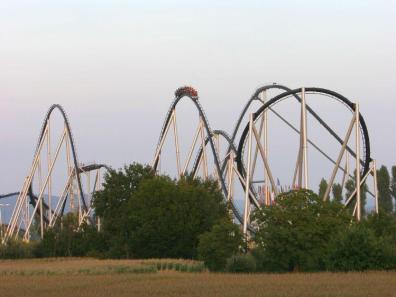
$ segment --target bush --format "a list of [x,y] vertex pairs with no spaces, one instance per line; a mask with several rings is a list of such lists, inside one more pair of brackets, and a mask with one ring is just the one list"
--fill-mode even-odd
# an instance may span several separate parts
[[37,257],[38,255],[37,250],[38,252],[38,244],[35,242],[31,242],[29,243],[21,241],[15,240],[10,240],[4,245],[0,244],[0,258],[5,259],[15,259],[30,258]]
[[328,244],[332,237],[349,226],[350,217],[341,204],[334,201],[324,201],[311,191],[307,190],[297,190],[281,194],[276,199],[276,203],[270,207],[265,207],[254,212],[254,218],[255,222],[258,226],[258,230],[255,235],[254,240],[257,246],[264,254],[261,258],[260,269],[276,272],[289,271],[316,271],[325,269],[324,256],[327,254]]
[[396,251],[395,246],[380,238],[375,236],[374,232],[368,228],[364,224],[360,224],[351,227],[345,232],[336,237],[330,245],[329,254],[327,260],[327,269],[333,271],[358,271],[373,270],[392,269],[396,268]]
[[227,217],[227,208],[220,190],[216,181],[212,180],[203,181],[198,179],[185,178],[175,181],[163,175],[141,181],[137,190],[132,196],[125,207],[128,214],[126,221],[128,236],[127,246],[133,256],[137,258],[174,258],[195,259],[197,255],[197,249],[200,235],[210,230],[218,222]]
[[238,273],[252,273],[256,271],[256,264],[255,259],[252,255],[248,254],[240,254],[230,257],[227,261],[226,266],[226,270],[227,272]]
[[276,269],[271,269],[269,266],[265,252],[262,248],[256,248],[251,251],[251,255],[254,257],[256,264],[256,271],[259,272],[268,272],[273,271]]
[[379,214],[370,214],[367,218],[363,223],[366,227],[373,231],[376,236],[385,240],[395,245],[396,245],[396,215],[387,213],[380,210]]
[[234,254],[238,252],[239,248],[243,243],[242,236],[238,226],[234,224],[229,220],[224,220],[218,224],[214,225],[210,232],[206,232],[199,237],[198,254],[199,259],[203,260],[206,266],[212,271],[219,271],[224,270],[227,259]]

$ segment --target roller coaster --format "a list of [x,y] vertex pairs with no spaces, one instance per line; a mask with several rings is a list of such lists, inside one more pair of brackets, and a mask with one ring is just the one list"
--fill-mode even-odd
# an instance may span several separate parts
[[[302,188],[312,188],[309,182],[309,170],[308,161],[311,150],[331,165],[327,186],[323,199],[328,200],[337,177],[342,191],[349,195],[344,202],[346,206],[353,204],[353,215],[360,221],[362,214],[361,188],[367,181],[368,177],[372,176],[372,190],[367,192],[374,198],[374,208],[378,213],[378,199],[376,165],[370,154],[370,143],[367,127],[363,117],[359,111],[359,106],[337,92],[321,88],[299,88],[294,90],[274,83],[259,88],[250,98],[242,110],[231,136],[220,130],[211,130],[208,120],[200,103],[197,91],[190,87],[183,87],[176,90],[174,99],[168,111],[161,131],[152,166],[158,172],[171,172],[160,167],[161,159],[172,159],[168,154],[164,156],[164,144],[173,145],[175,156],[176,178],[187,174],[198,175],[205,179],[209,177],[209,172],[213,172],[212,177],[217,180],[225,198],[230,205],[236,221],[240,223],[245,234],[255,230],[254,222],[250,218],[253,210],[276,202],[276,197],[282,192]],[[279,146],[271,156],[298,153],[293,165],[281,168],[283,172],[293,169],[290,176],[290,183],[284,187],[279,185],[279,176],[273,175],[275,161],[270,160],[269,147],[276,138],[286,139],[286,146],[281,153]],[[183,99],[192,102],[198,114],[195,132],[186,134],[195,136],[189,141],[185,135],[179,137],[177,121],[177,107]],[[319,114],[312,105],[324,104],[336,105],[335,114],[336,122],[340,122],[339,113],[347,114],[343,123],[349,123],[344,138],[326,121]],[[330,153],[307,135],[312,122],[323,130],[321,133],[328,135],[338,147]],[[276,133],[274,137],[268,132],[269,126],[274,119],[279,120],[274,127],[276,131],[282,123],[292,133],[296,134],[298,142],[295,149],[289,143],[289,137]],[[184,141],[188,149],[182,159],[181,145]],[[355,184],[354,189],[346,189],[348,180]],[[276,95],[267,100],[269,91],[278,91]],[[222,152],[219,139],[223,139],[226,149]],[[256,101],[259,106],[252,112],[248,112]],[[173,130],[173,141],[167,140],[170,136],[169,130]],[[290,114],[282,115],[280,105]],[[191,167],[191,160],[195,152],[197,158]],[[243,202],[242,208],[238,203],[238,199]],[[298,118],[293,122],[289,117]],[[351,137],[353,131],[356,137]],[[350,159],[354,160],[352,167]]]
[[[222,130],[212,130],[196,90],[189,86],[178,88],[164,120],[151,166],[158,174],[163,173],[179,178],[185,175],[190,175],[204,179],[212,178],[218,181],[219,187],[232,212],[235,222],[239,223],[245,235],[254,234],[256,227],[251,215],[254,210],[275,204],[278,195],[289,190],[314,187],[311,178],[328,177],[327,187],[322,199],[330,200],[333,187],[337,182],[345,194],[344,205],[352,207],[354,217],[360,221],[362,214],[362,187],[372,176],[372,187],[367,191],[374,199],[374,210],[378,213],[378,196],[375,160],[371,158],[370,141],[366,124],[357,104],[338,93],[327,89],[313,87],[293,89],[274,83],[258,88],[248,100],[237,120],[231,135]],[[79,225],[84,223],[95,224],[100,228],[100,218],[96,217],[91,201],[93,193],[101,189],[102,170],[111,170],[107,165],[94,163],[88,165],[79,163],[69,121],[63,108],[59,105],[53,105],[46,114],[35,150],[32,165],[19,192],[0,195],[0,199],[16,196],[13,211],[2,240],[3,244],[14,237],[29,241],[35,231],[42,238],[46,229],[54,226],[66,212],[77,213]],[[188,123],[178,126],[177,110],[182,101],[192,105],[197,119],[195,123],[192,116],[188,116]],[[59,111],[63,124],[57,136],[54,132],[50,122],[55,110]],[[180,127],[193,127],[189,133],[180,133]],[[322,171],[314,172],[309,160]],[[287,185],[280,185],[280,179],[288,181]],[[52,139],[58,139],[54,150]],[[56,190],[55,184],[63,186]]]
[[[20,191],[0,196],[2,198],[17,196],[12,214],[3,237],[1,241],[5,242],[13,238],[21,237],[26,241],[31,240],[32,230],[36,228],[42,239],[45,228],[52,228],[67,211],[74,212],[78,215],[79,226],[84,222],[92,223],[94,211],[90,202],[93,193],[101,188],[101,169],[109,169],[108,165],[96,163],[85,165],[78,162],[75,143],[72,134],[69,121],[63,108],[56,104],[51,106],[46,115],[40,132],[31,167]],[[64,123],[59,137],[51,127],[51,119],[55,110],[59,112]],[[56,178],[56,183],[65,185],[59,190],[59,195],[55,195],[55,186],[52,181]],[[53,151],[52,139],[58,139],[55,151]],[[60,156],[63,151],[63,161]],[[90,183],[93,175],[93,183]]]

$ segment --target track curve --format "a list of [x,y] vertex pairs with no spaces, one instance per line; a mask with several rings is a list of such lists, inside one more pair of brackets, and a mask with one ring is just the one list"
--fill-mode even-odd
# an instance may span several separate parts
[[[57,104],[53,104],[49,109],[44,119],[43,123],[35,151],[35,156],[38,151],[42,138],[44,137],[45,129],[47,122],[50,118],[53,111],[58,110],[61,114],[65,123],[68,134],[70,139],[70,143],[73,159],[74,166],[74,170],[79,170],[78,160],[76,150],[76,146],[73,137],[69,120],[65,111],[61,105]],[[81,180],[79,174],[76,174],[77,184],[79,188],[79,192],[81,196],[82,205],[85,211],[89,210],[88,209],[83,192]],[[32,187],[30,187],[29,192],[31,197],[33,196]]]
[[[362,177],[368,172],[371,160],[370,151],[370,142],[367,127],[363,117],[360,113],[360,126],[363,143],[364,158],[361,161],[363,168],[362,172],[360,173]],[[305,89],[305,93],[318,93],[326,95],[341,102],[349,108],[353,113],[355,110],[355,104],[339,93],[323,88],[310,87]],[[297,88],[299,89],[289,90],[276,96],[268,101],[253,114],[253,120],[254,122],[264,110],[271,108],[271,106],[291,96],[300,98],[296,95],[301,92],[302,88]],[[242,176],[245,176],[242,158],[244,146],[249,128],[249,124],[247,124],[244,129],[239,140],[237,158],[237,164],[238,170]],[[307,111],[311,110],[312,115],[316,115],[319,122],[323,126],[342,144],[342,139],[311,109],[307,107]],[[357,154],[353,154],[355,158]]]
[[244,117],[250,106],[255,100],[257,100],[261,101],[258,96],[258,95],[264,91],[272,89],[279,89],[286,92],[291,90],[291,89],[283,85],[278,84],[276,83],[272,83],[274,84],[269,84],[261,87],[256,90],[245,105],[240,115],[234,128],[233,133],[231,138],[232,142],[234,142],[240,126]]
[[[159,139],[157,146],[157,152],[159,148],[161,141],[164,136],[167,127],[171,118],[173,111],[182,98],[189,98],[193,102],[201,117],[203,121],[207,136],[208,135],[214,135],[211,129],[208,121],[203,109],[198,100],[198,96],[193,96],[187,93],[179,93],[176,90],[176,96],[169,109],[162,127]],[[218,176],[222,177],[222,171],[220,165],[219,157],[213,141],[212,137],[208,137],[208,141],[210,145],[211,152],[212,152],[215,165]],[[242,223],[243,221],[243,217],[232,202],[230,205],[238,221]],[[224,179],[220,178],[220,184],[224,197],[228,197],[228,191]],[[154,161],[153,168],[156,172],[159,162],[159,158]]]

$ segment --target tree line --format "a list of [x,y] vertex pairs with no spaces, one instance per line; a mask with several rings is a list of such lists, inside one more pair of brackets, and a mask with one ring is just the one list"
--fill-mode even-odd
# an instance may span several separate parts
[[[318,194],[308,190],[294,190],[277,196],[275,205],[254,211],[252,223],[257,231],[249,237],[244,237],[238,224],[233,221],[230,208],[225,201],[216,181],[196,179],[188,176],[175,180],[163,175],[156,175],[151,167],[135,163],[118,170],[111,170],[105,177],[103,190],[96,193],[93,198],[95,214],[101,221],[100,231],[92,225],[86,224],[79,226],[76,214],[66,214],[55,227],[46,231],[43,240],[28,243],[12,242],[0,248],[0,258],[84,256],[102,258],[181,258],[202,260],[211,271],[250,272],[323,271],[339,271],[381,269],[396,269],[396,217],[392,207],[384,205],[379,214],[365,214],[360,224],[353,220],[350,209],[343,206],[339,188],[334,184],[332,198],[323,202],[323,183],[319,188]],[[388,189],[394,189],[396,171],[392,167],[393,180],[387,177],[382,166],[378,173],[378,183],[388,188],[387,195],[395,195]],[[380,190],[380,199],[389,199],[385,192]]]
[[[391,175],[386,166],[382,165],[377,171],[378,202],[380,211],[388,213],[396,213],[396,166],[391,166]],[[346,193],[343,193],[342,185],[337,183],[333,184],[331,190],[332,194],[332,198],[338,201],[344,201],[350,197],[353,193],[356,188],[355,184],[355,180],[356,172],[354,172],[353,177],[347,180],[345,184]],[[364,183],[361,187],[361,196],[362,214],[364,215],[366,212],[367,197],[368,193],[368,186]],[[328,185],[327,181],[323,178],[319,185],[318,193],[319,197],[323,197],[325,194]],[[349,204],[353,205],[354,203]]]

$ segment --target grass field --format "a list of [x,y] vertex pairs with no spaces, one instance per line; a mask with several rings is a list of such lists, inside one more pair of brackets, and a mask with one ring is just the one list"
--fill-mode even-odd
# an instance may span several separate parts
[[396,296],[396,272],[338,273],[321,273],[307,274],[303,273],[283,274],[218,274],[206,272],[191,272],[200,270],[193,267],[200,267],[200,263],[181,260],[149,260],[145,261],[131,260],[60,259],[59,259],[36,259],[32,260],[8,260],[0,261],[0,296],[8,297],[19,296],[75,296],[96,297],[107,296],[205,296],[317,296]]

